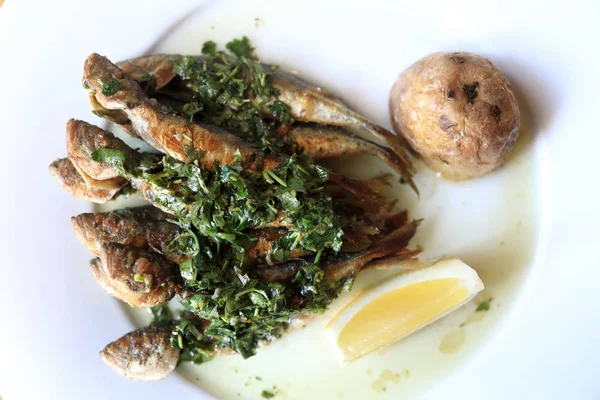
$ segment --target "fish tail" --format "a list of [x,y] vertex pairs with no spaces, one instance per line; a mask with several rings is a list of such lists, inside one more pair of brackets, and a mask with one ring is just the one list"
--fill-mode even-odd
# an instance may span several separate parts
[[370,250],[372,252],[373,258],[380,258],[397,252],[406,247],[416,232],[416,229],[421,220],[415,220],[406,224],[393,231],[380,241],[375,244]]
[[414,172],[414,167],[406,151],[407,148],[410,148],[404,139],[379,125],[376,124],[361,116],[359,117],[365,128],[373,134],[373,135],[382,139],[390,146],[402,161],[410,172]]

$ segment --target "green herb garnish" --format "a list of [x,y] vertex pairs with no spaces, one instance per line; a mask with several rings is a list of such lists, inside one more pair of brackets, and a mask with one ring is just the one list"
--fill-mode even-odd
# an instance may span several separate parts
[[273,398],[275,395],[274,393],[268,390],[263,390],[261,394],[261,396],[267,399]]
[[102,82],[102,84],[101,91],[103,95],[109,97],[113,95],[121,89],[121,85],[119,81],[113,78],[109,78]]
[[[275,133],[278,124],[287,125],[293,123],[289,107],[277,99],[279,92],[270,83],[271,75],[265,66],[258,62],[252,51],[248,39],[245,37],[228,43],[226,47],[240,58],[235,58],[217,51],[215,42],[206,42],[203,47],[204,58],[183,57],[174,61],[174,71],[185,81],[194,96],[182,107],[183,114],[194,120],[220,126],[266,151],[275,152],[280,151],[281,141],[276,138]],[[269,116],[265,117],[264,112],[268,112]]]
[[126,160],[126,156],[124,152],[120,150],[115,150],[107,148],[102,148],[97,150],[92,153],[92,159],[97,162],[101,162],[116,166],[122,166]]
[[217,47],[216,43],[213,41],[207,41],[203,44],[202,48],[201,53],[207,55],[215,56]]
[[173,320],[173,315],[167,304],[156,305],[158,306],[150,307],[149,309],[153,316],[152,324],[167,322]]
[[490,298],[487,300],[481,301],[478,305],[475,311],[477,312],[484,311],[488,311],[490,308],[490,304],[493,299],[491,298]]
[[249,39],[245,36],[243,36],[242,39],[234,39],[226,44],[226,48],[232,53],[236,55],[237,57],[241,58],[243,57],[249,59],[255,59],[256,57],[254,53],[255,48],[251,46]]

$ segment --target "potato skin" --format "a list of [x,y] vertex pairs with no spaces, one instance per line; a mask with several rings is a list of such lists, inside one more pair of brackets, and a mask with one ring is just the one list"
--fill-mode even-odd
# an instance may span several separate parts
[[508,82],[502,74],[489,60],[475,54],[464,52],[440,53],[429,55],[419,60],[402,73],[393,87],[390,96],[390,113],[394,130],[407,140],[415,152],[419,154],[429,167],[441,173],[446,179],[463,180],[484,175],[502,165],[518,137],[520,114],[516,100]]

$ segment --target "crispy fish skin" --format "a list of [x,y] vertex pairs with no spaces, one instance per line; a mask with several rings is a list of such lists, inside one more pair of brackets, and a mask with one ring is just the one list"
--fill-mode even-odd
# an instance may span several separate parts
[[401,139],[391,132],[353,111],[339,98],[308,82],[298,76],[273,67],[266,65],[267,70],[272,76],[271,84],[280,91],[278,99],[289,106],[294,120],[301,122],[313,122],[325,125],[330,125],[344,127],[355,127],[362,128],[375,137],[380,139],[393,149],[405,164],[408,171],[412,170],[412,164],[406,152]]
[[[110,132],[101,129],[92,125],[73,121],[70,125],[73,136],[71,153],[75,153],[79,163],[96,176],[106,177],[118,175],[118,170],[109,164],[97,162],[92,159],[92,152],[106,145],[124,152],[126,157],[135,159],[143,155],[132,149]],[[351,197],[358,206],[374,218],[380,221],[381,199],[370,183],[343,176],[329,172],[329,183],[333,184],[345,194],[346,198]],[[172,188],[161,187],[150,181],[137,177],[129,177],[131,186],[138,190],[142,196],[157,208],[169,214],[173,214],[172,204],[163,200],[172,198],[173,193]],[[251,259],[255,252],[257,256],[267,256],[272,243],[258,241],[254,249],[249,250]],[[289,227],[289,222],[281,211],[272,222],[266,224],[263,228]],[[79,193],[76,187],[71,187],[67,181],[63,186],[73,195],[78,197]],[[306,254],[299,251],[289,254],[292,259]],[[124,180],[112,191],[116,193],[128,181]],[[93,135],[100,135],[100,139],[96,141]],[[99,181],[92,179],[93,182],[107,182],[111,180]],[[94,189],[99,185],[93,184]]]
[[[109,110],[120,110],[125,112],[131,122],[133,130],[153,147],[170,155],[180,161],[185,162],[191,161],[185,147],[190,147],[203,152],[202,163],[206,168],[210,168],[217,161],[223,164],[230,164],[234,162],[238,151],[244,164],[249,165],[253,164],[257,151],[254,147],[237,137],[219,128],[189,122],[185,119],[171,114],[155,100],[148,98],[137,83],[105,57],[94,53],[88,57],[84,66],[84,85],[92,90],[96,99],[101,106]],[[119,90],[109,97],[102,92],[103,82],[118,82]],[[277,160],[267,157],[264,161],[264,167],[271,170],[278,164]]]
[[109,279],[106,274],[106,272],[100,258],[96,257],[98,258],[91,259],[89,263],[90,270],[92,274],[100,286],[104,289],[106,293],[114,297],[119,298],[119,295],[116,290],[114,290],[110,283]]
[[110,343],[99,354],[100,358],[114,371],[132,380],[153,381],[164,379],[175,369],[180,355],[180,350],[173,347],[170,343],[171,332],[174,327],[170,324],[152,325],[133,331]]
[[86,182],[70,160],[66,158],[54,160],[49,167],[50,172],[61,186],[74,197],[98,203],[105,203],[113,198],[127,182],[126,180],[122,185],[113,186],[108,188],[102,185],[98,186],[93,184],[94,180]]
[[96,256],[100,256],[103,243],[116,243],[136,248],[150,250],[163,255],[170,261],[178,264],[191,256],[178,254],[169,250],[169,245],[174,238],[185,231],[175,224],[166,221],[168,215],[151,206],[147,206],[130,209],[124,209],[102,213],[84,213],[71,218],[72,225],[77,235],[87,248]]
[[375,155],[391,167],[405,179],[418,194],[418,190],[412,181],[412,176],[406,168],[404,161],[394,152],[388,148],[380,146],[367,140],[357,137],[344,129],[338,127],[313,124],[303,124],[301,125],[295,125],[284,135],[284,141],[297,146],[302,149],[304,153],[317,160],[319,159],[336,158],[343,156],[366,153]]
[[113,148],[120,149],[124,147],[131,149],[118,139],[111,135],[104,135],[105,131],[97,127],[84,122],[71,119],[66,126],[66,134],[67,154],[73,165],[83,179],[89,186],[97,188],[103,188],[109,190],[122,188],[128,182],[123,178],[118,176],[116,168],[103,163],[96,163],[92,158],[93,151],[103,147],[111,146]]
[[100,255],[100,263],[92,261],[90,266],[95,277],[103,288],[110,294],[126,302],[133,307],[149,307],[163,303],[182,293],[182,284],[177,265],[169,261],[161,255],[152,253],[145,250],[114,243],[103,243]]
[[[173,68],[172,61],[176,60],[179,56],[144,56],[133,59],[131,63],[129,60],[122,61],[115,64],[133,79],[140,84],[145,81],[152,81],[152,86],[154,90],[164,88],[176,75]],[[95,95],[90,95],[89,100],[94,114],[115,123],[128,133],[135,137],[140,137],[133,128],[127,114],[119,110],[109,110],[105,108],[97,101]],[[153,93],[153,97],[156,97],[159,102],[174,109],[180,109],[184,103],[175,100],[171,97]],[[192,97],[187,92],[185,96]]]
[[173,65],[174,61],[182,57],[179,55],[151,55],[138,57],[122,61],[116,63],[117,66],[133,79],[138,82],[151,77],[154,79],[155,89],[161,89],[174,79],[177,75],[174,70]]

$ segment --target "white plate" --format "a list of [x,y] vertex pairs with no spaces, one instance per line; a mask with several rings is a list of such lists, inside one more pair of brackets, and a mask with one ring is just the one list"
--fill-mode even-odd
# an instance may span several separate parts
[[[599,82],[594,51],[599,31],[594,21],[599,11],[590,3],[571,4],[567,11],[546,4],[432,3],[406,4],[330,2],[295,3],[235,2],[206,3],[189,13],[192,1],[154,7],[140,1],[124,5],[109,1],[100,6],[40,2],[32,15],[22,3],[10,2],[0,9],[0,75],[3,145],[2,254],[7,255],[0,278],[0,295],[5,307],[0,333],[0,395],[6,398],[120,398],[173,395],[202,398],[200,387],[222,397],[259,398],[262,390],[277,385],[280,398],[408,398],[432,388],[424,397],[503,398],[516,392],[527,398],[594,398],[600,387],[592,379],[598,368],[598,274],[597,189],[593,175],[599,142],[595,120]],[[396,191],[413,216],[426,218],[414,242],[425,247],[425,258],[448,254],[459,256],[479,270],[494,307],[479,321],[472,320],[473,303],[393,347],[342,369],[336,365],[320,331],[324,320],[320,318],[245,361],[229,356],[201,366],[183,365],[173,377],[158,383],[144,384],[125,381],[105,367],[95,354],[107,343],[135,327],[122,306],[99,289],[86,269],[89,256],[72,234],[68,218],[91,207],[84,202],[67,197],[45,170],[50,161],[64,154],[64,123],[70,116],[102,123],[90,114],[79,81],[83,59],[94,50],[116,60],[143,53],[150,47],[155,51],[197,53],[204,40],[225,41],[244,34],[249,35],[264,60],[292,68],[337,93],[375,121],[388,125],[387,96],[394,79],[405,67],[427,53],[442,50],[469,50],[488,56],[504,71],[516,88],[526,127],[506,167],[485,178],[459,184],[444,182],[423,167],[419,172],[420,201],[402,187]],[[346,163],[361,173],[372,174],[361,159]],[[447,343],[465,338],[462,347]]]

